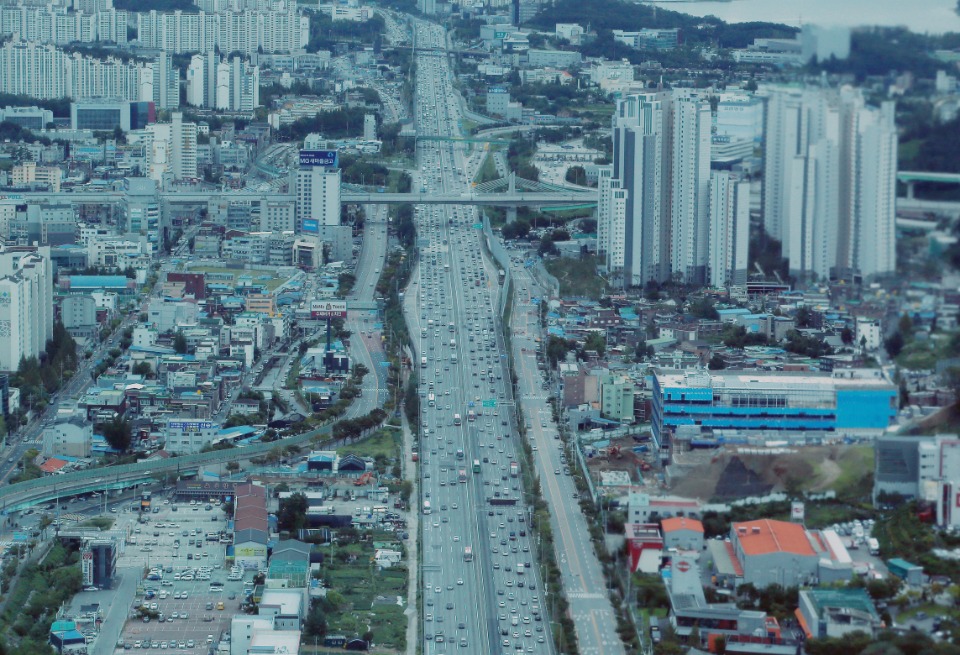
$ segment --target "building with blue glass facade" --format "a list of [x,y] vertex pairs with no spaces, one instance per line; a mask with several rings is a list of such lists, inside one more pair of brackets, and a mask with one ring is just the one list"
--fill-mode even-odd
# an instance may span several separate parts
[[779,438],[811,432],[854,436],[879,435],[893,423],[898,409],[897,388],[878,369],[839,370],[831,374],[822,374],[751,371],[658,371],[653,377],[653,437],[661,448],[668,451],[675,436],[680,433],[694,444],[698,439],[707,444],[719,434],[744,438],[758,436]]

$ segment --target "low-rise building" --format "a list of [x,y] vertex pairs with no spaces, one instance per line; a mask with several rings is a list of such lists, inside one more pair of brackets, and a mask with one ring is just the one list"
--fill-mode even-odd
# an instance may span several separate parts
[[871,599],[865,589],[818,589],[802,589],[799,593],[799,605],[795,612],[797,619],[808,638],[822,639],[827,638],[841,638],[853,632],[863,632],[872,637],[884,626]]
[[42,451],[45,456],[50,457],[58,455],[81,458],[90,457],[91,453],[93,436],[91,426],[87,424],[78,424],[70,422],[64,422],[45,427],[42,433]]
[[661,520],[661,528],[663,533],[664,547],[668,549],[675,549],[687,551],[702,551],[704,542],[704,527],[701,521],[693,518],[681,517],[674,517]]

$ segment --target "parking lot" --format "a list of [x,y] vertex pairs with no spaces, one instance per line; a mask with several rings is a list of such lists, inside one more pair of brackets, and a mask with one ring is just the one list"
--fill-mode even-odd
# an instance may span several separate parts
[[[162,580],[143,579],[139,584],[137,595],[130,609],[117,649],[172,650],[183,652],[207,653],[211,644],[215,645],[223,632],[229,631],[230,618],[237,612],[244,596],[244,581],[228,580],[229,568],[224,564],[226,544],[206,540],[206,533],[226,530],[227,523],[219,505],[204,503],[192,506],[188,503],[164,504],[164,500],[154,498],[153,503],[160,511],[143,515],[148,521],[141,523],[132,515],[121,514],[119,520],[129,533],[126,551],[118,559],[118,567],[141,567],[145,570],[162,570]],[[148,620],[141,618],[138,609],[142,606],[152,615]],[[252,580],[252,572],[248,572],[243,579]]]

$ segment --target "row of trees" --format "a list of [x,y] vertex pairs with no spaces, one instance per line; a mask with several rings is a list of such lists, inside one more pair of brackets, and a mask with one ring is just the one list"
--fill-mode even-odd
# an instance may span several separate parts
[[387,412],[380,408],[376,408],[366,415],[353,419],[345,419],[337,422],[331,430],[331,434],[336,441],[351,441],[364,435],[370,431],[379,427],[387,419]]
[[17,371],[11,379],[11,385],[21,390],[21,406],[28,409],[32,408],[43,409],[46,405],[46,399],[75,374],[79,363],[75,341],[61,322],[57,321],[54,325],[53,336],[47,343],[44,352],[40,358],[32,357],[21,359]]

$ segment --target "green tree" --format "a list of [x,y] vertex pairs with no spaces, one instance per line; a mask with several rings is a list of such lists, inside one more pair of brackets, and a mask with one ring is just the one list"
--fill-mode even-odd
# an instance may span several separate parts
[[583,166],[577,165],[567,169],[565,176],[565,180],[569,183],[587,187],[587,181],[586,172]]
[[142,361],[133,366],[132,372],[137,375],[141,375],[148,378],[152,377],[153,371],[150,363],[146,361]]
[[840,336],[843,343],[848,346],[853,344],[854,339],[854,335],[852,330],[848,327],[844,327],[841,331]]
[[885,340],[884,345],[887,352],[890,357],[895,359],[901,352],[905,345],[903,336],[899,330],[898,330]]
[[303,493],[294,493],[288,497],[280,500],[279,509],[277,516],[279,530],[296,531],[307,527],[306,513],[309,506],[307,498]]
[[173,347],[176,353],[181,354],[186,354],[188,351],[188,346],[186,338],[181,332],[177,332],[173,340]]
[[122,417],[118,416],[109,422],[100,425],[100,429],[101,433],[111,447],[121,452],[125,452],[129,447],[132,440],[132,428],[130,422],[126,420]]
[[723,358],[718,354],[714,354],[709,361],[708,366],[708,370],[722,370],[726,368],[726,364]]
[[606,340],[602,334],[596,332],[592,332],[585,338],[584,350],[589,351],[596,351],[599,357],[603,358],[605,352]]
[[310,610],[304,623],[304,634],[309,637],[323,637],[327,631],[327,624],[326,615],[320,602],[314,602],[311,606]]

